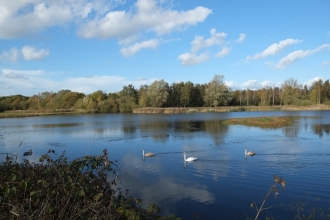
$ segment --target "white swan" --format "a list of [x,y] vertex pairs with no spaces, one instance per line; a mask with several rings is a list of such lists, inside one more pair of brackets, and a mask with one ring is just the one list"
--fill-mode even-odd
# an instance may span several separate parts
[[188,161],[189,163],[189,161],[193,161],[197,160],[197,158],[193,157],[186,158],[186,154],[184,151],[183,155],[184,153],[184,161]]
[[254,156],[256,153],[253,151],[248,152],[246,147],[245,149],[245,155]]
[[143,148],[142,152],[143,150],[143,156],[150,157],[156,156],[154,155],[156,154],[150,153],[152,152],[144,153],[145,152]]

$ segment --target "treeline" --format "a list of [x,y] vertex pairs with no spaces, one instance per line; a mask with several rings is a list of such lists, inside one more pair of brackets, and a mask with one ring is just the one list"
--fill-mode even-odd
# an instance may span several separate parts
[[163,80],[155,81],[150,85],[142,85],[138,90],[131,85],[125,86],[121,91],[114,93],[107,93],[100,90],[88,95],[81,93],[68,90],[63,90],[56,92],[43,92],[30,97],[19,95],[0,97],[0,112],[8,110],[44,110],[67,109],[81,109],[92,110],[103,113],[108,113],[131,112],[136,108],[143,107],[205,107],[230,106],[253,106],[286,105],[294,105],[303,106],[315,104],[330,104],[330,90],[329,79],[323,82],[323,79],[316,81],[309,87],[298,84],[297,80],[292,78],[285,81],[281,87],[273,87],[267,86],[258,90],[246,89],[233,91],[224,84],[224,75],[215,75],[209,83],[205,84],[193,84],[191,81],[169,84]]

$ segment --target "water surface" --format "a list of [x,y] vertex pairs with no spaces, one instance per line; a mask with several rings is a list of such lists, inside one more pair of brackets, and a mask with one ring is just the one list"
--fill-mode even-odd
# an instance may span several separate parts
[[[71,159],[90,154],[101,154],[103,149],[107,149],[111,160],[117,160],[120,167],[120,187],[130,189],[130,195],[141,199],[145,208],[151,201],[157,204],[165,215],[173,214],[184,219],[194,219],[194,214],[198,214],[201,219],[244,219],[255,216],[256,210],[249,206],[254,200],[259,206],[273,183],[273,177],[276,173],[287,181],[287,186],[275,199],[273,194],[267,199],[266,206],[275,206],[264,212],[263,216],[273,217],[277,219],[293,219],[294,213],[290,205],[298,200],[302,202],[319,197],[321,199],[307,203],[312,207],[329,208],[330,200],[330,140],[329,136],[330,126],[330,111],[307,111],[305,112],[252,112],[185,114],[166,115],[162,114],[115,114],[56,116],[4,119],[0,119],[0,126],[5,128],[4,146],[0,147],[0,152],[19,152],[18,161],[24,160],[23,152],[32,149],[34,153],[27,159],[37,162],[40,156],[51,148],[60,153],[65,150],[67,156]],[[234,125],[221,125],[222,120],[234,117],[257,117],[260,116],[293,116],[294,124],[285,128],[267,129]],[[185,163],[183,159],[184,150],[188,156],[198,157],[198,161]],[[142,159],[142,149],[155,153],[155,157]],[[244,148],[255,151],[257,155],[253,157],[245,157]]]

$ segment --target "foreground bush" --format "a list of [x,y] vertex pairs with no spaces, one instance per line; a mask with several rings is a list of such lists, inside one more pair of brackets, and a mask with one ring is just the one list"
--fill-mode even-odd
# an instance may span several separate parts
[[114,167],[119,169],[113,162],[108,159],[108,155],[106,149],[101,156],[87,156],[68,162],[64,153],[55,160],[49,155],[56,153],[50,149],[47,154],[43,155],[40,159],[40,163],[31,163],[27,160],[20,164],[9,161],[0,166],[0,219],[119,219],[175,219],[175,216],[163,217],[158,217],[159,208],[152,203],[146,210],[138,207],[141,202],[140,200],[128,196],[128,190],[123,193],[120,188],[116,188],[117,172]]

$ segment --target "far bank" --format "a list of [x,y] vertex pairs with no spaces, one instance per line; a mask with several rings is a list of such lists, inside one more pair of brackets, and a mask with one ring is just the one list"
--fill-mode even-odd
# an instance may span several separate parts
[[148,114],[152,113],[159,114],[171,114],[194,113],[198,113],[221,112],[228,112],[259,111],[326,111],[330,110],[330,105],[324,105],[320,105],[300,106],[294,106],[290,105],[286,106],[233,106],[211,107],[187,107],[185,108],[181,107],[173,108],[175,107],[163,108],[155,108],[151,107],[141,108],[137,108],[133,110],[133,113],[140,114]]

